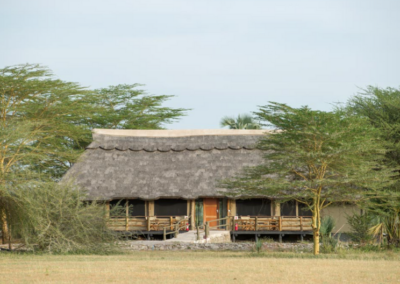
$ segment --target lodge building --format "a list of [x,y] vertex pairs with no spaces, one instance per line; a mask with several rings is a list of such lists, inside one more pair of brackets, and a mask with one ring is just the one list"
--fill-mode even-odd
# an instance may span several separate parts
[[[171,231],[175,224],[184,220],[191,229],[208,222],[211,228],[231,230],[233,238],[239,234],[253,234],[260,235],[277,234],[281,237],[288,234],[296,234],[300,236],[311,233],[311,213],[299,203],[292,201],[282,203],[278,200],[260,196],[233,197],[229,191],[219,186],[219,181],[237,176],[244,168],[258,165],[263,162],[263,152],[256,147],[259,139],[266,135],[274,135],[265,130],[120,130],[94,129],[92,142],[74,166],[68,171],[62,180],[69,180],[88,191],[88,200],[105,201],[110,220],[110,228],[119,231],[139,232],[147,236],[159,234],[166,225]],[[355,208],[348,207],[332,207],[329,212],[343,229],[345,225],[345,214]],[[116,205],[123,210],[112,211]]]

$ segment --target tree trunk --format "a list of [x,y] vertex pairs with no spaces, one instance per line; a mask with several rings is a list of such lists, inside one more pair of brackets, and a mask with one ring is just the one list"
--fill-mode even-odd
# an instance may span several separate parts
[[314,255],[318,255],[319,254],[320,246],[320,238],[319,229],[314,229],[313,231],[314,247]]
[[2,243],[5,244],[8,240],[9,239],[8,228],[7,218],[5,213],[3,209],[0,214],[1,218],[2,228],[1,227],[2,233]]
[[315,197],[317,198],[314,198],[313,207],[312,214],[313,212],[312,221],[313,234],[314,246],[314,255],[318,255],[319,254],[320,246],[320,229],[321,225],[320,210],[319,197]]

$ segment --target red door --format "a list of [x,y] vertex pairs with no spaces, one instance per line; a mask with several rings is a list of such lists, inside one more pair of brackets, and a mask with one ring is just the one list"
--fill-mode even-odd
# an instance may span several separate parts
[[[218,219],[218,203],[219,205],[218,199],[214,198],[211,198],[207,199],[203,199],[204,220],[204,223],[213,220]],[[216,221],[210,223],[210,227],[217,226],[218,222],[214,222]]]

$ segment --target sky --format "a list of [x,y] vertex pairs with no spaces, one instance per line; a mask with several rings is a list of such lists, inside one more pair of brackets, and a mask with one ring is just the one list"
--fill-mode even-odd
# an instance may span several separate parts
[[91,88],[100,88],[112,85],[140,83],[149,94],[162,95],[175,95],[165,105],[170,107],[191,109],[181,121],[165,126],[169,129],[217,129],[223,116],[233,116],[254,111],[271,101],[283,103],[296,107],[307,105],[314,109],[330,111],[333,103],[346,101],[369,85],[381,87],[399,87],[400,45],[400,0],[394,0],[213,0],[78,0],[59,1],[37,0],[0,0],[0,67],[26,63],[37,63],[47,66],[62,80],[76,82]]

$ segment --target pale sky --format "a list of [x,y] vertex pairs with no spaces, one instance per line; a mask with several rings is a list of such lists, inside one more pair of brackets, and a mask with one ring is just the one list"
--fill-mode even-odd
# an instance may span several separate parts
[[315,109],[330,110],[333,102],[344,101],[368,85],[399,88],[400,46],[400,0],[275,0],[196,0],[153,0],[138,1],[134,0],[70,0],[66,1],[28,0],[0,0],[0,67],[24,63],[39,63],[49,67],[62,80],[78,82],[85,87],[97,88],[124,83],[141,83],[149,93],[175,95],[166,105],[193,109],[178,122],[166,127],[170,129],[212,129],[219,128],[220,117],[255,111],[259,105],[265,105],[271,100],[295,106],[308,105]]

